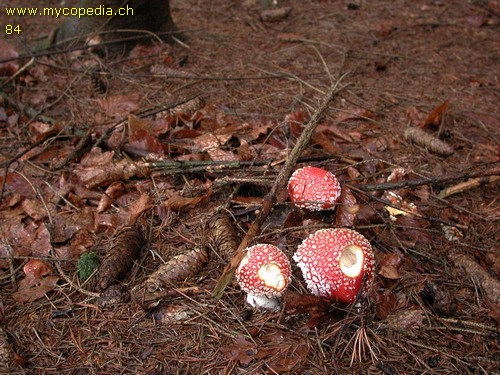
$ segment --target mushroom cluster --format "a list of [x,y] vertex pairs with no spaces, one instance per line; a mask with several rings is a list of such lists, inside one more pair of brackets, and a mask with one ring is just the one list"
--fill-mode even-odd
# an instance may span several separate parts
[[[347,303],[351,303],[368,291],[373,281],[374,257],[370,243],[363,235],[351,229],[345,228],[319,230],[308,237],[299,245],[293,259],[301,271],[307,287],[312,294]],[[247,294],[247,302],[253,306],[279,310],[279,298],[290,283],[291,267],[286,255],[277,247],[269,244],[257,244],[246,249],[246,254],[236,271],[236,277],[240,286]],[[339,182],[332,173],[318,167],[305,167],[295,171],[289,180],[288,189],[291,201],[298,207],[313,210],[332,210],[340,197],[341,190]]]

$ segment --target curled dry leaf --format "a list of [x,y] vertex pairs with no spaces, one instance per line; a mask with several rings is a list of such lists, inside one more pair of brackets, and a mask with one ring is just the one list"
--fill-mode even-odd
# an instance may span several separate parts
[[57,283],[59,279],[59,276],[47,276],[40,278],[36,278],[33,276],[28,276],[21,280],[18,285],[19,290],[12,294],[12,298],[16,301],[20,303],[32,302],[43,297],[47,293],[55,288]]
[[449,103],[449,99],[447,99],[441,104],[434,108],[430,114],[429,114],[424,123],[424,127],[435,126],[440,126],[442,122]]
[[430,152],[443,156],[448,156],[454,154],[454,149],[449,145],[430,134],[419,128],[414,127],[410,127],[405,130],[404,135],[406,139],[426,149]]
[[112,204],[114,200],[124,194],[126,190],[124,185],[121,181],[117,181],[108,186],[101,198],[97,207],[96,211],[99,213],[103,212],[109,208]]
[[[0,61],[17,58],[19,55],[15,48],[10,44],[3,38],[0,41]],[[5,76],[10,76],[14,74],[18,71],[19,67],[17,60],[0,63],[0,77]]]
[[115,235],[112,245],[107,255],[103,261],[99,270],[98,286],[102,291],[125,277],[131,268],[135,260],[139,255],[145,241],[141,233],[137,228],[128,226],[122,229]]
[[323,297],[317,296],[310,294],[302,294],[289,290],[285,290],[283,297],[283,304],[285,308],[285,312],[287,315],[308,314],[310,318],[309,326],[315,326],[319,324],[321,319],[327,314],[331,304],[331,301]]
[[125,180],[129,179],[135,176],[145,177],[145,176],[149,175],[149,169],[142,164],[134,163],[128,160],[124,159],[117,162],[111,162],[108,164],[100,166],[95,166],[78,169],[74,171],[75,175],[85,188],[90,189],[109,184],[116,181]]
[[352,192],[349,188],[345,186],[342,190],[339,203],[339,206],[336,212],[335,223],[337,227],[352,227],[356,218],[356,214],[359,210],[359,206],[355,197]]
[[209,197],[209,193],[201,196],[195,197],[188,198],[190,197],[182,197],[179,193],[175,192],[167,201],[164,202],[165,207],[176,211],[182,209],[195,207],[195,206]]
[[208,226],[209,233],[208,234],[209,241],[208,242],[209,246],[224,260],[229,260],[239,245],[238,236],[232,220],[226,213],[219,213],[210,219]]
[[385,278],[390,279],[398,279],[402,276],[398,273],[401,266],[402,260],[398,254],[394,253],[388,253],[383,256],[379,263],[379,274]]
[[186,253],[175,256],[150,275],[146,281],[147,289],[152,292],[159,289],[175,287],[176,283],[180,282],[197,273],[201,270],[208,261],[208,254],[205,248],[199,247],[195,247],[194,249]]
[[128,207],[127,212],[129,216],[127,222],[128,225],[134,225],[137,220],[142,213],[150,209],[152,206],[151,197],[147,194],[144,193],[140,195],[139,199],[136,200]]
[[31,259],[24,265],[23,270],[25,275],[29,277],[40,278],[47,275],[52,274],[53,270],[51,264],[46,261],[38,259]]
[[237,336],[234,340],[234,342],[229,345],[218,348],[224,355],[227,360],[233,360],[238,361],[242,365],[248,365],[255,357],[258,351],[256,344],[252,342],[247,340],[242,336]]
[[119,94],[107,97],[108,98],[99,98],[98,102],[102,109],[106,111],[107,116],[112,117],[121,117],[126,115],[139,109],[140,93],[126,93],[124,94]]

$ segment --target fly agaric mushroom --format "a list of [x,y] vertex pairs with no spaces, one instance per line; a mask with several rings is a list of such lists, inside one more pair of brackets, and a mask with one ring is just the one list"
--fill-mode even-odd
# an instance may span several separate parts
[[247,294],[247,302],[254,307],[262,307],[268,309],[279,310],[279,304],[277,297],[280,297],[290,282],[291,274],[291,266],[286,256],[278,247],[268,244],[257,244],[246,249],[246,254],[242,260],[236,272],[236,278],[239,285]]
[[292,175],[288,183],[288,193],[293,203],[300,208],[306,208],[314,211],[334,209],[336,203],[340,197],[341,189],[339,182],[332,173],[321,168],[308,166],[296,170]]
[[371,285],[373,278],[374,259],[371,245],[365,237],[356,231],[345,228],[337,229],[323,229],[312,234],[301,243],[293,257],[298,266],[301,270],[308,289],[312,294],[338,300],[347,303],[353,302],[362,287],[365,293]]

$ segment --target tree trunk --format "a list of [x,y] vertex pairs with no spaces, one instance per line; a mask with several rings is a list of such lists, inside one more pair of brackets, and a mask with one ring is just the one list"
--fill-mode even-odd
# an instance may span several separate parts
[[[94,15],[72,16],[56,31],[53,41],[57,46],[75,46],[84,44],[97,36],[99,41],[112,44],[116,43],[129,46],[146,39],[151,40],[153,33],[165,41],[172,42],[172,37],[176,32],[176,27],[171,17],[170,11],[169,0],[81,0],[78,8],[82,13],[91,9]],[[112,15],[119,9],[124,15]]]

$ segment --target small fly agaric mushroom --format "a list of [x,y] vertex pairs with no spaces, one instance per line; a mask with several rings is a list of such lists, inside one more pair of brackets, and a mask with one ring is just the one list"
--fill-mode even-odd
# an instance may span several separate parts
[[371,285],[373,278],[374,259],[371,245],[365,237],[356,231],[345,228],[337,229],[323,229],[312,234],[301,243],[293,257],[298,266],[301,270],[308,289],[312,294],[338,300],[347,303],[353,302],[362,287],[365,293]]
[[321,168],[308,166],[296,170],[292,175],[288,183],[288,192],[291,199],[294,204],[299,207],[311,210],[329,210],[335,208],[335,204],[338,200],[340,196],[341,190],[340,184],[336,178],[332,173]]
[[280,297],[290,282],[291,274],[291,266],[286,256],[278,247],[268,244],[257,244],[246,249],[246,254],[236,271],[236,278],[240,286],[247,294],[247,302],[254,307],[262,307],[268,309],[279,310],[279,304],[277,297]]

